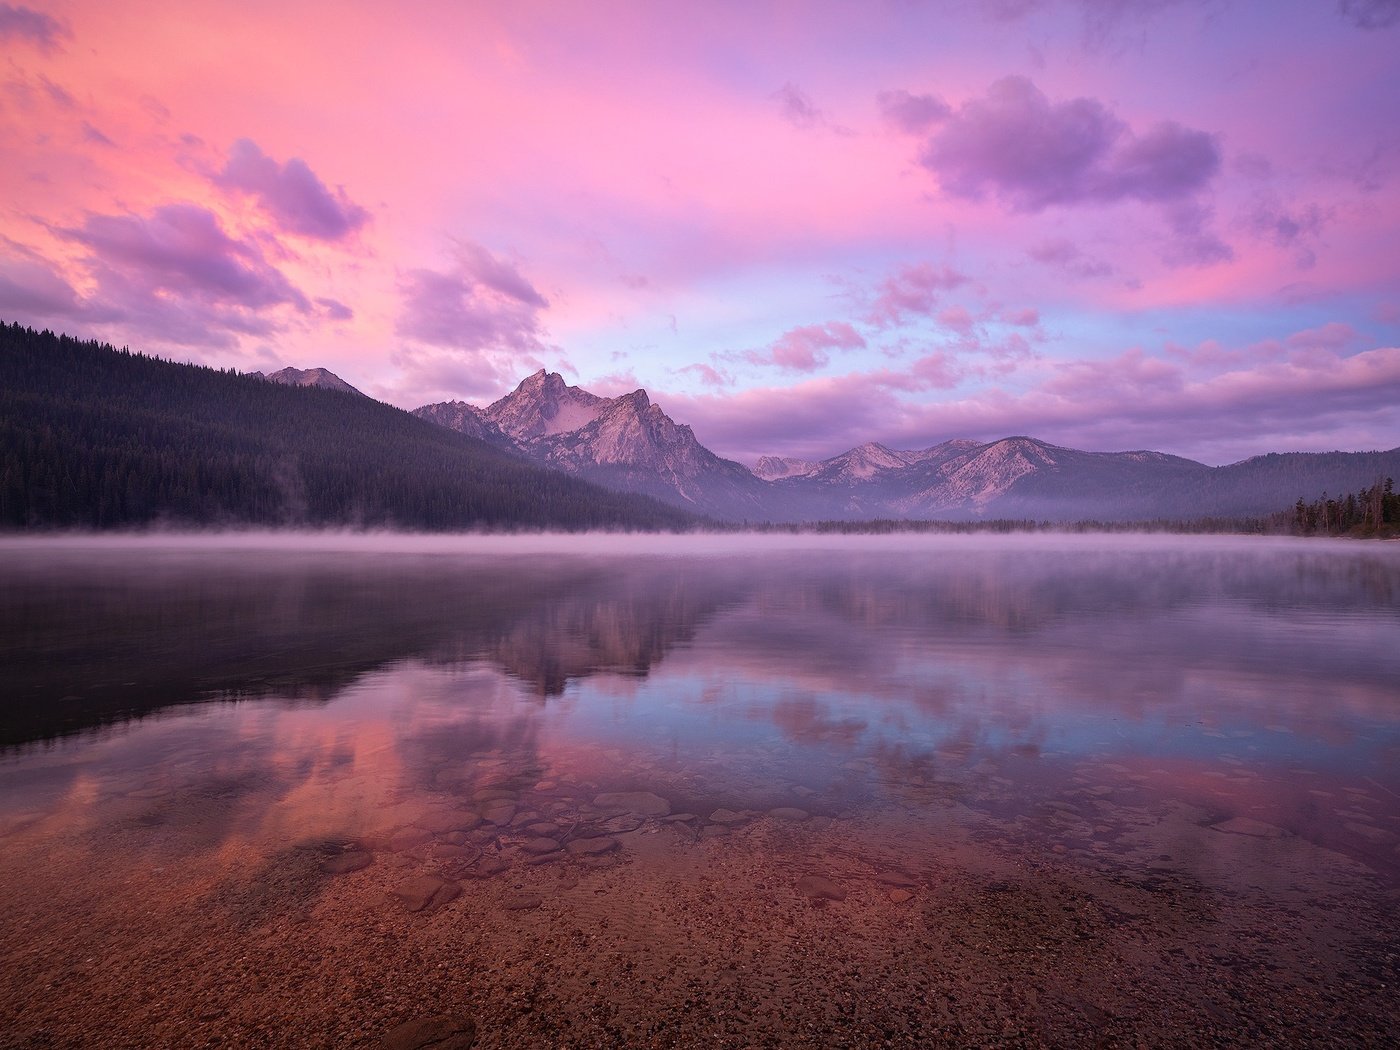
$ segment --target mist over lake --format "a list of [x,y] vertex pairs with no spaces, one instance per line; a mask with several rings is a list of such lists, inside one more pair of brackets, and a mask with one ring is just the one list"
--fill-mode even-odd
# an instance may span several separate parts
[[[0,1043],[30,1046],[104,1028],[114,1044],[276,1043],[287,1011],[332,1041],[377,1040],[404,1012],[471,1019],[478,1045],[922,1045],[934,1032],[969,1043],[1378,1041],[1393,1033],[1400,872],[1400,544],[1162,536],[440,536],[239,533],[0,539],[0,877],[11,893],[0,935],[17,959],[0,1003]],[[139,973],[167,997],[153,1005],[134,983],[97,980],[98,972]]]

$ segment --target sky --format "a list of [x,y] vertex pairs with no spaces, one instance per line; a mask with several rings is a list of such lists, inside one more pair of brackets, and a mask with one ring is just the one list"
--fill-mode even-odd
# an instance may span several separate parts
[[360,3],[344,0],[109,2],[0,3],[0,318],[238,371],[325,367],[372,396],[406,408],[450,399],[487,405],[541,367],[600,395],[642,389],[716,453],[750,464],[763,454],[823,459],[870,440],[903,449],[1021,434],[1090,451],[1157,449],[1217,465],[1272,451],[1368,450],[1400,443],[1400,0],[892,0],[812,2]]

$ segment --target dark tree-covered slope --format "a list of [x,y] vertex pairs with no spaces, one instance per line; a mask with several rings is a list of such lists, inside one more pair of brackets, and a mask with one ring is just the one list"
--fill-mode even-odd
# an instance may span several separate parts
[[110,528],[165,523],[175,525],[382,526],[441,530],[471,528],[676,528],[692,524],[693,516],[643,497],[611,492],[541,467],[358,394],[281,385],[228,371],[171,362],[0,321],[0,528]]

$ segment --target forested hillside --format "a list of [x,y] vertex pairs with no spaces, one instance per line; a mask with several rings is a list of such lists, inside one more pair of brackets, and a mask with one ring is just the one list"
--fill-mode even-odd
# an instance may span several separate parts
[[693,516],[643,497],[615,493],[543,468],[359,394],[280,385],[228,371],[171,362],[0,321],[0,528],[103,528],[151,525],[381,526],[440,530],[470,528],[675,528],[692,524]]

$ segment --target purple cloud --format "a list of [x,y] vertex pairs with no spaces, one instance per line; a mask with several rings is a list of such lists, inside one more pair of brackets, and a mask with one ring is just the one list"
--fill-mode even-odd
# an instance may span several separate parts
[[237,349],[240,336],[268,337],[281,329],[276,312],[288,307],[307,315],[314,311],[307,297],[265,259],[257,244],[230,237],[211,212],[191,204],[170,204],[145,215],[89,215],[80,228],[51,228],[56,235],[89,249],[79,266],[93,287],[85,296],[55,272],[46,281],[31,270],[28,281],[15,281],[13,269],[4,299],[28,296],[31,310],[107,327],[110,338],[135,338],[144,345],[167,343],[185,346]]
[[86,141],[102,146],[110,148],[115,148],[116,144],[105,134],[88,121],[83,121],[82,126],[83,136]]
[[1067,239],[1055,238],[1032,246],[1026,253],[1034,260],[1070,276],[1080,278],[1098,278],[1113,274],[1113,268],[1105,262],[1086,256],[1079,247]]
[[1036,212],[1055,205],[1067,206],[1128,200],[1162,203],[1184,200],[1203,188],[1220,168],[1220,150],[1213,136],[1168,121],[1136,136],[1098,100],[1083,97],[1054,104],[1026,77],[1012,76],[994,83],[984,98],[970,100],[940,124],[921,150],[920,163],[937,176],[945,192],[971,200],[993,195],[1017,211]]
[[390,356],[390,360],[399,370],[399,377],[393,384],[376,386],[373,392],[394,403],[415,406],[448,400],[471,398],[492,400],[518,378],[515,368],[500,368],[486,353],[408,346],[398,348]]
[[0,259],[0,314],[12,319],[17,318],[29,323],[40,323],[53,319],[80,318],[84,316],[84,307],[80,297],[72,285],[46,264],[34,258]]
[[56,105],[66,109],[74,109],[77,105],[75,98],[64,88],[41,74],[38,79],[45,92]]
[[60,45],[60,41],[68,38],[72,35],[63,24],[51,16],[23,6],[15,6],[8,3],[0,3],[0,40],[26,41],[45,51],[55,51]]
[[859,375],[813,377],[794,387],[759,388],[689,396],[675,394],[657,395],[671,417],[691,424],[698,440],[719,454],[743,462],[753,462],[760,456],[770,454],[816,459],[832,456],[871,439],[888,420],[898,413],[898,403],[889,388]]
[[1163,261],[1172,266],[1186,266],[1205,267],[1232,260],[1235,254],[1231,247],[1210,231],[1209,226],[1212,216],[1210,209],[1191,201],[1183,201],[1169,206],[1166,210],[1166,217],[1173,236],[1163,253]]
[[286,303],[304,311],[311,309],[306,298],[282,273],[266,262],[256,244],[230,238],[212,212],[191,204],[171,204],[156,209],[151,215],[89,215],[82,227],[55,231],[91,249],[94,271],[152,295],[171,295],[182,298],[195,298],[254,310]]
[[212,180],[221,187],[253,195],[283,231],[326,241],[340,240],[362,227],[369,217],[368,211],[348,199],[342,188],[330,191],[302,159],[294,157],[280,165],[249,139],[241,139],[234,143],[225,167]]
[[1298,266],[1303,269],[1311,268],[1317,259],[1312,244],[1318,239],[1324,226],[1332,217],[1332,211],[1312,204],[1289,208],[1271,194],[1261,194],[1243,218],[1244,225],[1254,236],[1279,248],[1292,249]]
[[931,126],[947,118],[951,113],[951,109],[946,102],[932,95],[914,95],[903,89],[881,92],[876,97],[877,104],[885,120],[900,130],[910,134],[917,134],[925,131]]
[[778,101],[782,117],[798,129],[810,129],[824,123],[824,114],[813,103],[811,99],[792,82],[788,82],[772,96]]
[[883,327],[899,324],[907,315],[926,316],[932,313],[941,292],[956,288],[968,281],[966,276],[946,266],[936,267],[927,263],[904,266],[877,286],[876,296],[865,318],[866,322]]
[[1388,28],[1400,22],[1400,0],[1339,0],[1338,9],[1342,17],[1361,29],[1372,30]]
[[456,266],[445,272],[423,269],[410,270],[402,284],[403,306],[395,328],[399,334],[430,345],[461,350],[530,353],[541,350],[539,314],[549,303],[512,264],[497,258],[481,245],[465,243],[458,246]]
[[334,321],[347,321],[353,319],[354,313],[352,309],[340,301],[331,298],[319,297],[315,299],[315,303],[322,308],[323,315]]

